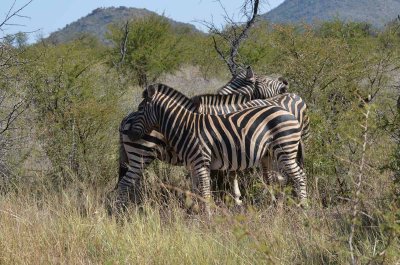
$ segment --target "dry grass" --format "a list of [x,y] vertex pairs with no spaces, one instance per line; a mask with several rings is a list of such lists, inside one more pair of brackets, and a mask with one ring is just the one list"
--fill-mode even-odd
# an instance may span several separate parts
[[[330,264],[344,264],[348,262],[349,254],[347,248],[348,221],[346,221],[347,209],[326,209],[312,208],[306,211],[293,207],[282,209],[247,210],[246,214],[229,214],[225,215],[219,210],[210,222],[198,215],[188,215],[184,210],[174,206],[164,209],[156,205],[145,205],[145,213],[129,212],[130,219],[121,224],[107,215],[99,196],[89,188],[78,196],[75,189],[65,190],[57,194],[50,192],[39,193],[35,195],[22,192],[5,194],[0,197],[0,264]],[[366,235],[357,247],[360,254],[371,257],[378,254],[382,243],[378,237],[374,238]],[[387,262],[394,263],[397,255],[393,255]]]

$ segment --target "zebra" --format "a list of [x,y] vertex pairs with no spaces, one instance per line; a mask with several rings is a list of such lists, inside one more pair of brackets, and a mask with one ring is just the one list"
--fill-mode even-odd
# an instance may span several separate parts
[[[241,72],[226,85],[217,90],[217,94],[222,95],[239,94],[247,97],[251,100],[262,99],[270,99],[278,95],[287,93],[289,84],[287,80],[282,77],[275,79],[268,76],[258,76],[254,74],[250,66],[245,69],[247,70]],[[309,117],[305,114],[307,107],[305,101],[298,95],[291,93],[289,98],[276,98],[275,102],[293,113],[296,117],[300,117],[304,118],[302,132],[302,141],[306,141],[309,136]],[[253,80],[254,85],[243,84],[243,80]],[[214,105],[207,102],[202,102],[207,105]],[[236,84],[233,86],[228,84]],[[212,94],[210,96],[212,99]]]
[[[306,205],[307,196],[305,180],[305,175],[296,160],[301,134],[300,124],[294,116],[283,108],[276,106],[259,106],[247,108],[243,110],[222,115],[212,115],[193,112],[193,102],[183,94],[163,84],[150,85],[143,93],[143,100],[138,109],[138,114],[132,123],[131,132],[132,140],[139,140],[153,129],[158,128],[183,163],[192,172],[192,184],[205,200],[210,201],[210,170],[224,170],[228,171],[241,170],[255,166],[261,163],[268,150],[272,150],[281,168],[294,182],[295,189],[302,205]],[[205,207],[209,211],[207,203]]]
[[[143,136],[143,138],[132,142],[130,130],[133,122],[137,116],[137,112],[132,112],[123,119],[119,128],[120,141],[119,148],[119,175],[116,188],[122,194],[119,194],[119,200],[125,200],[128,196],[138,205],[141,201],[140,186],[143,170],[156,159],[160,160],[168,164],[179,166],[184,165],[177,155],[172,151],[162,134],[156,130],[153,130],[149,133]],[[213,102],[218,110],[213,111],[213,113],[220,113],[231,112],[236,109],[236,105],[245,103],[249,101],[249,97],[239,94],[232,94],[230,95],[215,95],[217,98]],[[200,107],[194,103],[190,111],[195,111]],[[202,96],[195,96],[196,100],[203,101]],[[241,197],[237,195],[234,200],[238,200],[236,197]],[[207,102],[208,106],[212,102]],[[123,177],[127,174],[127,178]],[[235,190],[239,190],[236,186]],[[238,181],[235,179],[235,183]]]
[[[134,117],[136,113],[131,113],[122,120],[119,130],[120,137],[119,158],[119,173],[117,185],[115,188],[119,193],[118,197],[120,201],[128,197],[127,193],[131,193],[129,197],[138,203],[141,201],[140,190],[140,181],[143,169],[157,158],[165,162],[175,165],[181,165],[181,164],[176,155],[168,150],[164,137],[156,131],[153,131],[144,137],[139,141],[132,141],[129,137],[129,128],[131,121]],[[250,66],[244,71],[240,72],[237,76],[233,76],[231,80],[224,86],[220,88],[220,90],[227,89],[234,91],[245,88],[248,92],[254,90],[255,83],[257,78]],[[237,100],[250,100],[249,96],[241,96],[237,93]],[[277,89],[269,93],[280,93],[279,88],[273,88]],[[132,190],[128,191],[126,187],[132,187]],[[127,174],[129,178],[122,178]]]
[[[139,198],[138,191],[140,191],[140,179],[144,168],[154,160],[158,159],[173,165],[182,165],[182,161],[180,161],[176,154],[169,149],[165,139],[162,134],[154,130],[139,141],[133,141],[129,138],[132,122],[137,114],[133,112],[122,121],[120,128],[120,171],[118,184],[126,187],[133,186],[131,198]],[[265,100],[260,100],[248,101],[249,97],[240,94],[220,95],[198,95],[191,99],[195,106],[192,110],[193,112],[196,108],[198,113],[222,114],[244,109],[250,107],[275,105],[287,108],[290,112],[294,113],[301,126],[302,130],[306,124],[302,124],[308,120],[305,112],[306,106],[300,97],[293,93],[289,94],[287,93]],[[235,175],[233,188],[234,192],[234,199],[237,204],[241,204],[240,193]],[[282,179],[285,183],[285,176],[275,176],[270,174],[266,174],[266,182],[270,184],[273,177]],[[302,156],[299,156],[298,161],[300,166],[303,168],[303,163]],[[121,182],[126,173],[130,177]],[[130,164],[129,171],[123,164]],[[268,165],[266,165],[264,171],[268,169]],[[295,106],[297,111],[292,111]],[[131,182],[126,183],[127,179]]]
[[[299,146],[298,162],[301,168],[304,169],[304,148],[303,141],[308,138],[309,132],[309,118],[306,111],[307,109],[307,105],[301,97],[293,93],[285,93],[263,100],[257,99],[259,100],[246,101],[248,95],[242,98],[242,103],[232,104],[227,103],[224,99],[224,96],[211,94],[201,95],[196,96],[192,99],[197,105],[197,112],[217,115],[245,109],[247,108],[259,106],[266,106],[273,105],[282,107],[294,115],[300,124],[302,136]],[[270,183],[274,175],[267,176],[267,182]],[[270,169],[271,166],[266,166],[265,170]],[[282,176],[275,176],[275,178],[282,178]],[[269,160],[269,164],[273,163]],[[286,181],[283,176],[284,183]],[[235,95],[234,93],[229,95]]]
[[[130,198],[140,198],[137,193],[143,169],[156,158],[173,165],[181,165],[181,163],[175,154],[168,149],[164,139],[160,133],[153,131],[138,142],[133,142],[129,137],[129,130],[132,118],[136,113],[132,113],[121,122],[120,131],[120,157],[119,176],[116,188],[120,193],[124,194],[128,192],[126,187],[134,187],[131,190],[133,194]],[[238,91],[244,88],[244,95],[235,93],[236,97],[229,98],[225,97],[223,102],[215,99],[216,95],[211,95],[208,97],[214,97],[214,102],[202,102],[202,104],[208,105],[212,103],[216,109],[218,106],[229,106],[246,102],[256,93],[261,94],[260,92],[253,92],[257,89],[267,91],[262,93],[267,94],[280,93],[286,90],[287,82],[279,81],[275,82],[270,82],[271,88],[269,89],[266,85],[255,87],[255,81],[257,78],[259,84],[262,79],[267,80],[271,79],[255,76],[251,67],[247,67],[246,72],[241,72],[238,76],[234,77],[229,83],[220,89],[221,92],[225,87],[232,91]],[[232,108],[223,108],[218,112],[222,113],[232,111]],[[196,98],[204,100],[206,96],[201,96]],[[297,98],[292,97],[291,101],[296,102]],[[122,178],[128,173],[128,178],[124,179]],[[235,195],[235,201],[238,201],[238,195]],[[290,104],[283,104],[284,107],[288,107]],[[120,199],[126,195],[119,195]],[[238,191],[237,186],[234,190]],[[282,105],[283,100],[279,103]]]
[[[255,83],[255,86],[232,87],[226,86],[219,89],[217,93],[225,95],[234,94],[240,94],[248,96],[251,99],[265,99],[273,97],[276,95],[286,93],[288,88],[288,82],[283,78],[274,79],[267,76],[255,76],[252,72],[251,67],[247,67],[246,76],[252,77]],[[304,170],[304,161],[305,151],[304,144],[309,137],[310,133],[309,120],[308,115],[305,114],[307,108],[303,99],[296,95],[296,99],[294,100],[287,98],[280,102],[275,102],[294,114],[293,115],[302,119],[300,122],[302,125],[302,137],[299,146],[299,151],[298,158],[301,162],[300,166]],[[268,161],[265,165],[265,170],[269,170],[270,174],[266,176],[269,183],[273,179],[282,179],[283,186],[287,180],[284,176],[280,175],[277,170],[270,171],[274,166],[274,162],[271,155]],[[244,76],[244,71],[238,74]],[[292,104],[296,102],[296,106]]]

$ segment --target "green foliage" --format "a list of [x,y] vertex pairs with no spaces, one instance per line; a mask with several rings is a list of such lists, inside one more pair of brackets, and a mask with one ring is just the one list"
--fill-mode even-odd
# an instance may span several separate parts
[[226,66],[217,53],[214,48],[213,41],[209,36],[201,34],[191,34],[189,35],[184,35],[181,41],[182,49],[183,51],[180,55],[183,60],[185,64],[193,65],[199,68],[203,78],[207,80],[213,77],[219,77],[227,72]]
[[39,45],[31,48],[31,57],[41,53],[40,59],[31,68],[34,77],[30,81],[30,93],[34,103],[35,121],[37,125],[37,133],[54,170],[54,176],[62,176],[62,178],[57,177],[57,182],[76,176],[85,181],[99,183],[109,181],[109,177],[115,173],[116,149],[116,143],[119,137],[114,137],[118,127],[121,114],[121,110],[117,103],[122,90],[119,86],[118,80],[112,71],[108,71],[101,61],[102,48],[92,39],[82,39],[71,43],[55,46]]
[[322,37],[341,38],[347,39],[352,38],[359,38],[366,37],[372,34],[371,25],[367,23],[353,22],[344,22],[336,18],[334,21],[328,22],[323,23],[317,31]]
[[271,49],[271,34],[270,25],[265,22],[258,22],[249,32],[248,38],[239,49],[240,61],[245,65],[250,65],[256,68],[260,72],[269,72],[270,70],[265,68],[267,67],[265,62],[275,61],[277,55],[275,49]]
[[[110,33],[109,38],[113,41],[114,45],[112,61],[116,64],[122,64],[126,74],[131,73],[133,78],[139,86],[143,87],[149,83],[154,82],[162,73],[171,72],[177,69],[181,61],[180,52],[178,44],[180,40],[179,35],[174,32],[172,27],[168,21],[163,17],[153,15],[145,18],[138,19],[133,22],[129,23],[127,28],[123,27],[122,28],[115,25],[110,27]],[[120,52],[125,48],[124,55]]]
[[[357,35],[348,35],[344,38],[342,34],[342,27],[331,27],[332,33],[326,36],[307,28],[300,29],[293,27],[277,27],[272,34],[272,41],[277,48],[279,56],[277,60],[272,63],[272,69],[279,69],[290,80],[291,90],[302,96],[308,104],[311,119],[312,137],[307,147],[307,153],[310,179],[317,177],[328,185],[331,189],[321,191],[323,196],[327,196],[324,200],[332,201],[332,196],[344,197],[352,182],[351,177],[355,168],[353,163],[358,161],[360,153],[361,124],[363,117],[362,99],[366,99],[370,95],[375,96],[374,113],[389,113],[387,102],[382,104],[386,97],[385,88],[389,87],[392,67],[398,63],[398,47],[382,49],[381,44],[385,42],[394,43],[385,38],[383,33],[377,37]],[[371,125],[374,134],[379,135],[383,132],[377,128],[377,115]],[[388,141],[386,137],[381,141]],[[379,41],[383,37],[385,41]]]

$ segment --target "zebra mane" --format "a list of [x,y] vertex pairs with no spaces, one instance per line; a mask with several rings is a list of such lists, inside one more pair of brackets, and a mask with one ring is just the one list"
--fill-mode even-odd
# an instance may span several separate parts
[[211,106],[221,106],[236,105],[245,103],[251,100],[251,99],[248,95],[236,94],[223,95],[219,94],[202,94],[204,95],[199,95],[195,96],[191,99],[196,106],[204,105]]
[[143,91],[143,98],[146,98],[149,89],[156,89],[154,90],[158,92],[156,93],[162,94],[166,96],[171,100],[175,101],[177,105],[178,104],[187,109],[191,111],[194,111],[198,109],[198,105],[195,103],[188,97],[179,91],[167,85],[161,83],[157,83],[157,84],[150,85],[148,88]]

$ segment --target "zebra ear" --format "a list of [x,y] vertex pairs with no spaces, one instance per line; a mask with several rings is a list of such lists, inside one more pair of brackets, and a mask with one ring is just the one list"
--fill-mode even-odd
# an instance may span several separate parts
[[248,66],[246,70],[246,79],[251,81],[255,81],[255,78],[254,73],[251,67],[252,66]]
[[154,85],[149,85],[147,89],[144,91],[144,95],[143,97],[149,100],[153,97],[156,91],[156,89]]

